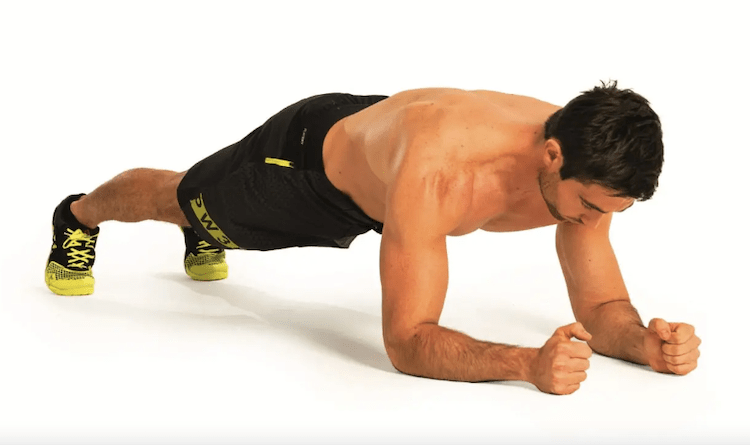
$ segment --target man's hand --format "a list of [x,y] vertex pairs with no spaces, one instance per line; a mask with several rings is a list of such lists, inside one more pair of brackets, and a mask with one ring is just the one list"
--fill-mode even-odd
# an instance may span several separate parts
[[591,348],[585,343],[572,341],[573,337],[585,341],[591,340],[592,336],[586,331],[581,323],[575,323],[558,328],[552,336],[539,351],[535,359],[532,363],[530,381],[541,391],[553,394],[570,394],[579,389],[580,383],[586,379],[586,371],[589,367],[589,359],[592,354]]
[[683,375],[687,374],[697,367],[697,361],[700,355],[699,347],[701,340],[695,334],[693,326],[685,323],[667,323],[664,319],[654,318],[649,324],[644,341],[644,347],[649,364],[655,371]]

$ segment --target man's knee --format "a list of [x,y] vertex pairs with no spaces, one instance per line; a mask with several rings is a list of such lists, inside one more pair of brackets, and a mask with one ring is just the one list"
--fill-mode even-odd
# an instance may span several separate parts
[[156,206],[157,219],[161,221],[169,222],[183,226],[189,226],[189,223],[180,207],[177,196],[177,189],[186,172],[165,172],[164,178],[160,183],[156,197],[155,208]]

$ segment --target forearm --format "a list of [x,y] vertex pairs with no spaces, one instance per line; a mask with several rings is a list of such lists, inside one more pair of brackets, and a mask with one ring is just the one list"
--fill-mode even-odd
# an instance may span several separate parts
[[535,348],[523,348],[494,343],[478,341],[464,334],[433,324],[423,324],[409,340],[389,349],[389,355],[397,369],[407,374],[437,379],[474,382],[502,380],[518,380],[529,381],[531,365],[539,350]]
[[592,336],[592,340],[588,342],[591,349],[600,354],[640,364],[648,364],[644,348],[644,339],[646,330],[638,313],[629,301],[614,301],[603,304],[589,313],[585,320],[580,320],[586,329]]

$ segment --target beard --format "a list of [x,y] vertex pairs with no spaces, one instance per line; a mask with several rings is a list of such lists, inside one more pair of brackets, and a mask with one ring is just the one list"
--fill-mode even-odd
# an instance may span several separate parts
[[559,212],[556,207],[552,201],[552,191],[553,185],[551,180],[543,178],[543,174],[541,171],[538,176],[538,180],[541,194],[544,201],[549,211],[554,218],[562,222],[567,221]]

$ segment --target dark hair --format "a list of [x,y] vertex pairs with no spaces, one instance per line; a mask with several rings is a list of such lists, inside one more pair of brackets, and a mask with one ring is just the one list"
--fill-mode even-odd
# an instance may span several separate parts
[[545,124],[545,139],[555,138],[560,142],[563,158],[563,164],[560,171],[561,180],[571,178],[584,183],[595,183],[618,192],[618,196],[627,196],[643,201],[648,199],[654,194],[663,163],[663,146],[660,120],[645,98],[629,89],[618,89],[615,81],[584,92],[548,118]]

